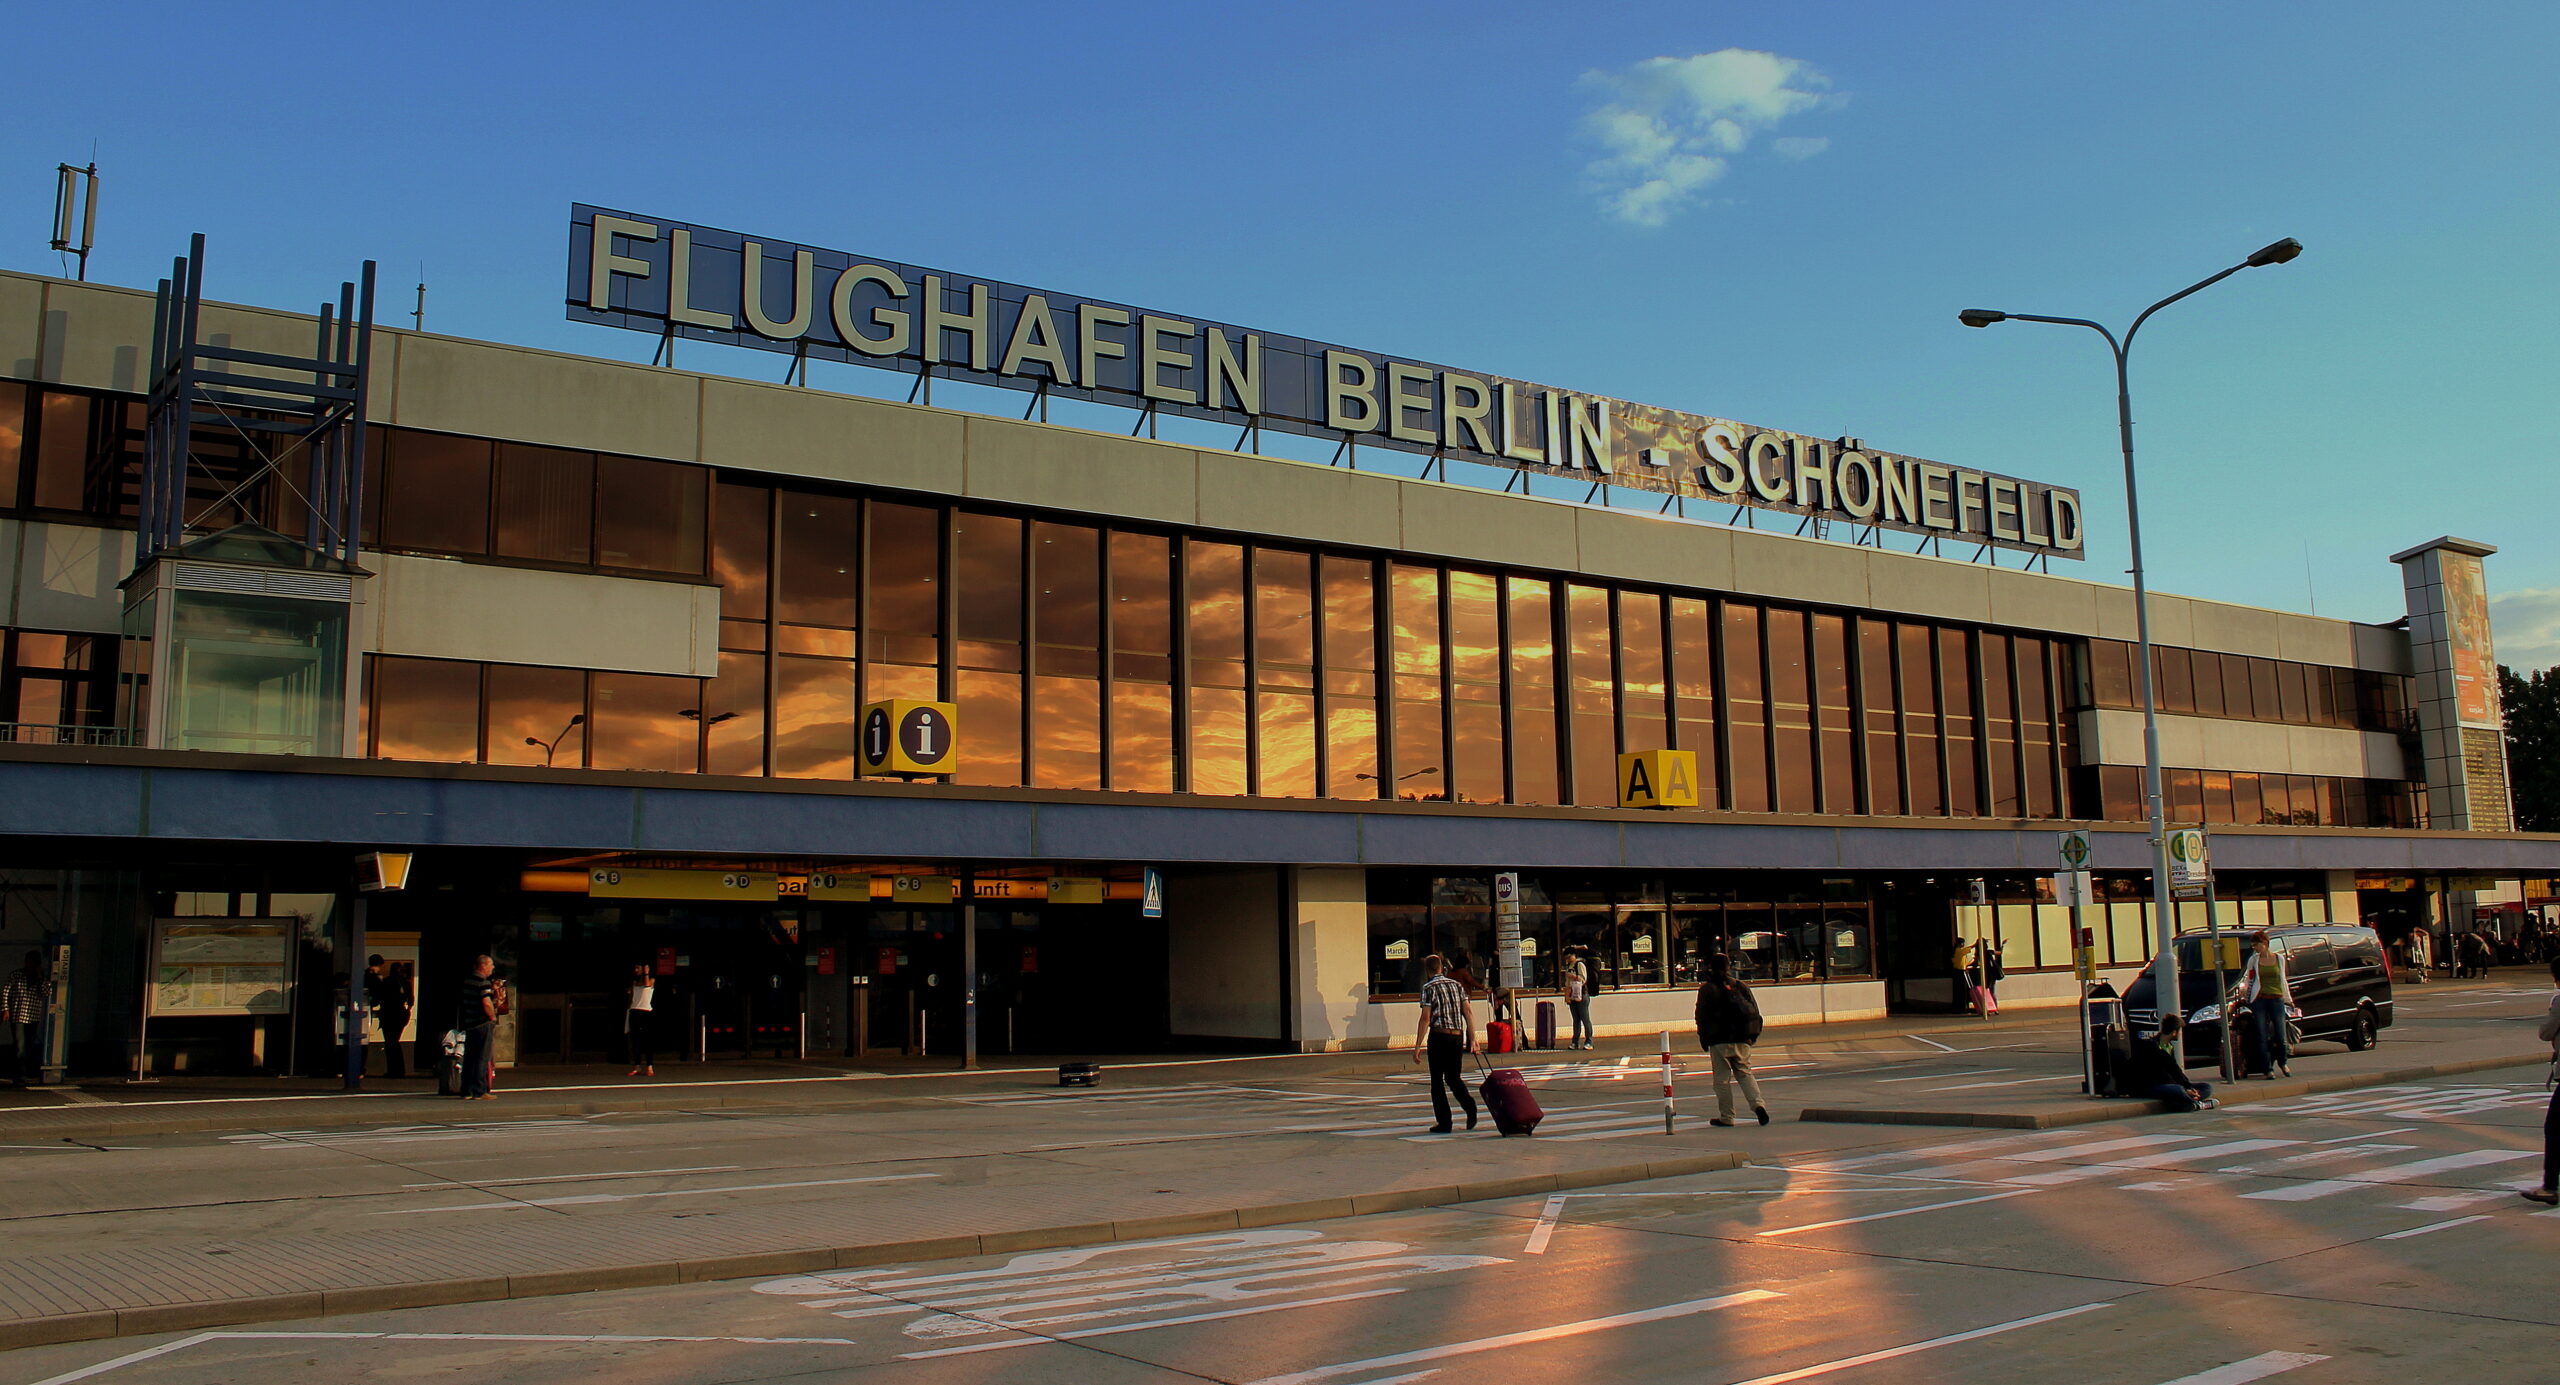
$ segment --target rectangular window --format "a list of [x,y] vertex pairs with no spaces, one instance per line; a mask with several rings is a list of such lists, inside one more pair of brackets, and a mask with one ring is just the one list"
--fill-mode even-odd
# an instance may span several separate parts
[[1175,790],[1179,757],[1173,736],[1172,659],[1174,640],[1171,540],[1159,535],[1113,532],[1109,542],[1111,597],[1109,617],[1113,675],[1110,716],[1111,743],[1110,788],[1127,791],[1165,793]]
[[2111,640],[2090,640],[2087,645],[2091,685],[2090,694],[2094,707],[2124,709],[2136,706],[2133,647],[2123,642]]
[[597,672],[591,680],[590,761],[592,768],[692,773],[699,767],[701,689],[697,679],[634,674]]
[[1505,578],[1511,684],[1511,746],[1513,801],[1526,804],[1555,804],[1563,801],[1560,789],[1552,586],[1544,580],[1514,576]]
[[377,656],[372,661],[373,709],[371,720],[375,741],[372,756],[385,759],[458,763],[472,763],[480,759],[481,665],[472,662]]
[[669,462],[603,455],[596,459],[596,544],[599,562],[604,566],[678,575],[700,575],[703,571],[708,472],[705,468]]
[[[857,624],[859,506],[850,498],[785,491],[780,498],[780,521],[775,568],[777,616],[782,623],[852,631]],[[848,640],[839,652],[848,658],[853,652]]]
[[2054,737],[2053,674],[2061,645],[2046,640],[2020,636],[2014,645],[2024,812],[2031,818],[2062,817],[2066,809],[2058,798],[2062,758]]
[[488,763],[573,768],[586,764],[586,676],[581,670],[494,664],[487,669],[486,745]]
[[1729,751],[1731,807],[1740,812],[1770,812],[1767,708],[1765,703],[1760,608],[1744,603],[1721,601],[1722,650]]
[[1032,717],[1033,735],[1032,754],[1036,784],[1042,788],[1097,789],[1102,787],[1100,732],[1102,684],[1098,678],[1043,676],[1033,678],[1036,701]]
[[1823,789],[1821,811],[1833,814],[1859,813],[1854,749],[1856,740],[1852,711],[1850,658],[1847,643],[1847,617],[1817,613],[1812,618],[1813,651],[1812,656]]
[[1503,728],[1499,581],[1490,573],[1451,572],[1448,576],[1451,736],[1454,753],[1452,784],[1458,802],[1492,803],[1504,802],[1505,750]]
[[1315,622],[1312,555],[1273,548],[1254,552],[1255,601],[1253,610],[1258,738],[1257,743],[1256,792],[1265,796],[1314,797],[1317,790],[1315,705]]
[[1814,811],[1816,774],[1811,703],[1811,671],[1808,666],[1807,613],[1773,606],[1766,613],[1767,659],[1770,677],[1769,700],[1777,784],[1777,809],[1782,812],[1807,813]]
[[1669,654],[1672,671],[1673,736],[1675,745],[1698,756],[1700,803],[1710,809],[1721,805],[1718,752],[1715,737],[1713,608],[1706,599],[1678,596],[1670,601]]
[[2268,721],[2281,720],[2280,695],[2278,689],[2278,665],[2272,659],[2252,658],[2248,661],[2251,687],[2251,715],[2255,720]]
[[2231,772],[2207,769],[2200,772],[2202,800],[2202,821],[2209,824],[2228,824],[2234,822],[2234,798]]
[[1900,815],[1906,813],[1896,716],[1895,646],[1890,623],[1870,617],[1858,618],[1859,655],[1857,681],[1868,790],[1867,812],[1879,815]]
[[1620,592],[1618,599],[1619,691],[1622,726],[1622,749],[1630,752],[1665,748],[1669,744],[1663,637],[1662,598],[1652,593]]
[[1032,572],[1037,586],[1033,614],[1036,677],[1031,746],[1033,782],[1047,788],[1098,789],[1102,786],[1101,731],[1102,564],[1100,531],[1087,526],[1040,522],[1031,525]]
[[2262,822],[2263,804],[2260,787],[2260,775],[2236,772],[2229,775],[2232,804],[2232,815],[2230,820],[2236,824],[2257,825]]
[[874,501],[868,502],[867,599],[869,627],[865,635],[868,656],[872,661],[870,697],[913,696],[931,700],[933,682],[885,672],[875,665],[884,664],[934,670],[938,664],[942,618],[939,573],[942,542],[942,511],[932,508]]
[[951,565],[956,621],[954,693],[960,722],[967,730],[968,744],[952,777],[957,783],[1007,786],[1023,784],[1024,639],[1024,523],[1015,517],[954,512]]
[[2217,717],[2226,715],[2221,665],[2225,656],[2207,651],[2194,651],[2191,656],[2192,696],[2194,712],[2198,716]]
[[1187,634],[1190,657],[1190,792],[1242,796],[1250,791],[1246,759],[1245,642],[1243,551],[1239,545],[1189,541],[1184,544],[1184,566],[1188,613]]
[[1904,720],[1909,810],[1915,816],[1944,816],[1945,809],[1941,772],[1941,745],[1937,714],[1937,681],[1933,653],[1935,642],[1932,626],[1906,623],[1898,625],[1901,690]]
[[2142,821],[2148,817],[2142,769],[2132,766],[2111,765],[2100,767],[2100,799],[2103,819],[2109,821]]
[[2285,723],[2296,725],[2307,724],[2309,720],[2309,670],[2304,664],[2287,662],[2279,666],[2280,717]]
[[704,689],[705,743],[705,772],[716,775],[761,776],[764,770],[765,710],[765,659],[759,654],[722,653],[719,657],[717,677],[708,681]]
[[1396,565],[1390,567],[1394,717],[1390,796],[1403,799],[1445,800],[1448,796],[1443,738],[1444,726],[1441,679],[1443,665],[1439,573],[1430,568]]
[[[723,484],[718,488],[712,574],[722,587],[721,614],[724,620],[763,622],[769,617],[769,577],[772,491],[767,487]],[[760,649],[764,646],[760,636],[751,647]]]
[[24,385],[0,381],[0,508],[16,508],[19,504],[26,423],[27,390]]
[[777,776],[844,780],[852,777],[856,712],[855,664],[850,660],[802,658],[785,654],[774,659],[775,715],[773,752]]
[[1609,594],[1605,588],[1574,585],[1567,587],[1568,647],[1567,670],[1574,773],[1572,803],[1614,807],[1617,744]]
[[86,475],[91,449],[91,397],[45,390],[41,398],[37,431],[32,504],[37,508],[83,510],[87,490]]
[[387,489],[383,509],[384,544],[391,548],[474,555],[488,552],[492,451],[489,441],[403,430],[397,434],[387,466]]
[[2157,708],[2160,713],[2183,715],[2194,713],[2194,700],[2191,652],[2183,648],[2155,646],[2153,652]]
[[595,468],[592,453],[508,443],[497,447],[496,552],[498,556],[583,566],[590,562],[595,494]]
[[1377,621],[1374,564],[1366,560],[1325,555],[1320,561],[1323,602],[1321,637],[1324,671],[1327,796],[1339,798],[1377,798],[1380,794],[1378,754]]
[[1949,813],[1954,816],[1980,816],[1981,804],[1973,696],[1972,659],[1966,630],[1942,627],[1938,632],[1942,724],[1949,789]]
[[2019,755],[2016,707],[2010,666],[2011,642],[2006,635],[1984,631],[1979,638],[1982,661],[1982,685],[1985,720],[1983,730],[1989,772],[1985,807],[1990,817],[2015,818],[2023,815],[2018,781]]

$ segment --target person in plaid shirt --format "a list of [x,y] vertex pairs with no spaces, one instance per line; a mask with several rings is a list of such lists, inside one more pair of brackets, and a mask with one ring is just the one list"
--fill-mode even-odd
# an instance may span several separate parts
[[32,949],[25,954],[23,965],[0,989],[0,1019],[8,1022],[15,1047],[16,1067],[15,1084],[22,1088],[33,1085],[39,1075],[39,1036],[48,1000],[42,954]]
[[1446,1093],[1454,1092],[1465,1111],[1467,1129],[1477,1128],[1479,1113],[1473,1094],[1466,1088],[1462,1068],[1464,1055],[1474,1050],[1471,1007],[1464,988],[1446,974],[1446,962],[1435,953],[1422,959],[1426,978],[1420,992],[1420,1012],[1413,1054],[1416,1063],[1428,1058],[1435,1123],[1432,1133],[1452,1133],[1452,1114]]

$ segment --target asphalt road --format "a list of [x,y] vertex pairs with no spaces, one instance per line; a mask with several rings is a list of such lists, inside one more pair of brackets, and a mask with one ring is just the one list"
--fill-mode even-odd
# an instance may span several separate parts
[[[1259,1385],[1546,1379],[1708,1382],[2072,1381],[2096,1385],[2309,1385],[2416,1378],[2543,1383],[2560,1306],[2547,1276],[2560,1219],[2515,1197],[2536,1176],[2544,1093],[2536,1069],[2509,1071],[2055,1131],[1915,1130],[1790,1123],[1742,1132],[1758,1164],[1738,1171],[1420,1212],[809,1276],[513,1301],[24,1350],[0,1357],[0,1381],[117,1385],[435,1378],[480,1382],[860,1380],[885,1382],[1211,1380]],[[652,1118],[504,1133],[421,1130],[318,1142],[174,1137],[153,1155],[168,1160],[150,1217],[237,1214],[186,1205],[177,1166],[195,1158],[212,1184],[237,1183],[240,1163],[271,1159],[265,1217],[366,1213],[463,1218],[497,1236],[539,1235],[548,1217],[626,1214],[691,1198],[587,1201],[874,1169],[784,1157],[812,1137],[764,1132],[765,1123]],[[1069,1142],[1159,1144],[1239,1095],[1185,1087],[1043,1114]],[[1558,1072],[1544,1089],[1564,1112],[1607,1106],[1604,1075]],[[831,1196],[817,1186],[694,1195],[705,1208],[733,1199]],[[625,1176],[607,1166],[677,1169],[717,1156],[736,1167]],[[1944,1069],[2001,1065],[1963,1054],[1918,1060]],[[65,1212],[73,1224],[143,1212]],[[1411,1088],[1375,1092],[1410,1110]]]

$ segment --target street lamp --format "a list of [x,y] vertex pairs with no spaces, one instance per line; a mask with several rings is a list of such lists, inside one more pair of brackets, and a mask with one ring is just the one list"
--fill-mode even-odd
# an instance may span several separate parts
[[[2142,551],[2127,368],[2128,352],[2139,329],[2155,312],[2246,269],[2289,262],[2301,253],[2301,242],[2288,237],[2252,253],[2242,263],[2223,270],[2151,305],[2136,317],[2121,339],[2101,323],[2081,318],[2057,317],[1974,308],[1959,312],[1959,322],[1976,329],[2011,320],[2079,326],[2098,332],[2107,342],[2114,357],[2118,383],[2119,434],[2124,464],[2133,587],[2137,610],[2138,679],[2141,687],[2146,759],[2145,770],[2156,916],[2155,999],[2160,1015],[2185,1013],[2179,991],[2174,945],[2176,931],[2168,878],[2165,810],[2146,583]],[[2229,1016],[2225,1016],[2224,1033],[2229,1033]]]
[[584,713],[572,715],[557,734],[548,741],[530,736],[524,737],[524,743],[528,746],[545,749],[545,767],[550,766],[559,744],[570,732],[583,724],[586,719]]

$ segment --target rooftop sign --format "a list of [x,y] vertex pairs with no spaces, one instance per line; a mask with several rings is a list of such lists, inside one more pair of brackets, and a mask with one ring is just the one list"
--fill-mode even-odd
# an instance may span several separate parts
[[570,319],[713,342],[1328,438],[1485,465],[2069,558],[2082,557],[2080,497],[2072,489],[1870,449],[1853,439],[1827,440],[1205,320],[581,204],[572,207],[566,303]]

